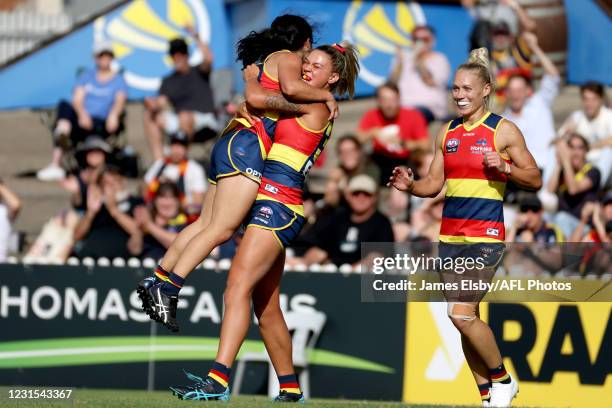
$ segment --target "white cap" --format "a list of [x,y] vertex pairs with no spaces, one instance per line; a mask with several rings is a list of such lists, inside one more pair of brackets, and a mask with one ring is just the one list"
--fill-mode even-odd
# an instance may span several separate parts
[[112,42],[105,40],[94,43],[93,49],[93,53],[94,55],[98,55],[104,52],[108,52],[114,55],[113,46],[112,47]]
[[373,178],[366,174],[361,174],[351,178],[348,185],[348,191],[351,192],[363,191],[372,194],[376,194],[377,190],[377,183]]

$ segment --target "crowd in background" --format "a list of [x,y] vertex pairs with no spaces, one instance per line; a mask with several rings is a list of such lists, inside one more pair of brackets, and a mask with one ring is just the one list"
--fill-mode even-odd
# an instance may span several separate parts
[[[213,85],[210,81],[213,54],[191,28],[186,29],[202,55],[201,63],[191,66],[186,39],[171,40],[168,51],[175,69],[163,80],[157,96],[145,99],[144,128],[154,161],[147,169],[137,192],[128,189],[126,165],[117,158],[117,140],[124,127],[123,118],[128,88],[120,73],[112,69],[113,51],[109,43],[94,44],[95,70],[83,72],[76,81],[71,101],[60,101],[52,131],[54,144],[51,163],[36,174],[41,181],[57,180],[71,195],[70,209],[77,215],[49,223],[29,252],[34,258],[52,252],[60,257],[123,257],[160,258],[179,231],[198,217],[207,185],[205,165],[189,157],[189,144],[215,137],[224,125],[213,103]],[[454,115],[448,108],[448,84],[452,74],[447,57],[435,50],[436,32],[431,26],[418,26],[412,31],[413,48],[398,48],[389,70],[388,81],[376,89],[376,107],[364,113],[351,134],[334,135],[336,164],[327,173],[323,189],[307,191],[305,207],[308,224],[289,252],[289,264],[358,264],[361,260],[361,242],[408,242],[437,241],[443,208],[444,190],[437,197],[419,198],[385,186],[395,165],[411,166],[417,178],[426,174],[433,156],[431,127],[442,126]],[[554,125],[552,106],[561,85],[561,74],[539,46],[534,23],[515,0],[481,4],[468,0],[461,1],[476,20],[470,38],[472,47],[488,46],[497,86],[494,110],[518,125],[543,174],[544,185],[540,192],[528,192],[510,184],[506,190],[505,209],[508,242],[575,242],[609,243],[612,238],[612,110],[608,107],[605,85],[588,81],[580,87],[582,108],[572,113],[557,130]],[[19,199],[0,181],[0,242],[20,209]],[[219,251],[222,257],[230,257],[240,238],[236,236]],[[543,76],[534,78],[534,62],[541,64]],[[0,260],[7,255],[0,250]]]

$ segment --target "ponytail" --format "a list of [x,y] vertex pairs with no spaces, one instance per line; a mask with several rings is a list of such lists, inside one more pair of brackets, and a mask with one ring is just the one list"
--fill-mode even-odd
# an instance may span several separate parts
[[340,96],[347,94],[351,99],[354,95],[355,83],[360,69],[358,57],[358,53],[355,47],[347,41],[345,40],[337,44],[329,45],[323,45],[316,48],[326,53],[332,58],[332,71],[338,73],[339,79],[330,86],[330,90]]

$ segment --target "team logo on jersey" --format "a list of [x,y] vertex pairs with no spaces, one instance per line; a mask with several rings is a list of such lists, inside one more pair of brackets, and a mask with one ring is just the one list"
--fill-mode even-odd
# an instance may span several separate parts
[[259,215],[267,219],[270,219],[273,214],[273,210],[269,207],[265,206],[259,209]]
[[201,61],[202,55],[194,41],[190,40],[184,29],[185,25],[194,27],[203,41],[210,44],[211,24],[208,12],[204,1],[196,0],[135,0],[119,11],[100,17],[94,21],[94,41],[107,40],[112,42],[116,61],[124,70],[124,78],[130,87],[146,91],[155,91],[159,88],[162,76],[166,75],[172,68],[172,62],[167,53],[169,39],[183,37],[188,41],[190,53],[190,62],[193,66]]
[[360,69],[359,78],[368,84],[375,87],[384,84],[388,75],[389,67],[395,55],[397,46],[410,51],[414,45],[411,37],[411,33],[414,27],[427,24],[425,15],[420,5],[415,2],[400,1],[396,2],[365,2],[361,0],[353,0],[345,15],[343,23],[343,38],[345,38],[357,47],[360,53]]
[[446,153],[454,153],[458,151],[458,148],[460,141],[454,137],[446,142]]

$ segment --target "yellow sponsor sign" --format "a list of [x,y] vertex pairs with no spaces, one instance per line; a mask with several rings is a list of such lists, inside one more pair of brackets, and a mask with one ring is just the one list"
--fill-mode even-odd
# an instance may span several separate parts
[[[506,367],[512,375],[518,377],[520,390],[515,402],[516,406],[562,407],[612,407],[612,305],[608,303],[532,303],[481,303],[481,316],[491,327],[500,346]],[[445,303],[410,302],[407,310],[405,366],[404,374],[403,401],[411,403],[466,405],[480,405],[480,397],[473,378],[462,353],[459,334],[447,317]]]

